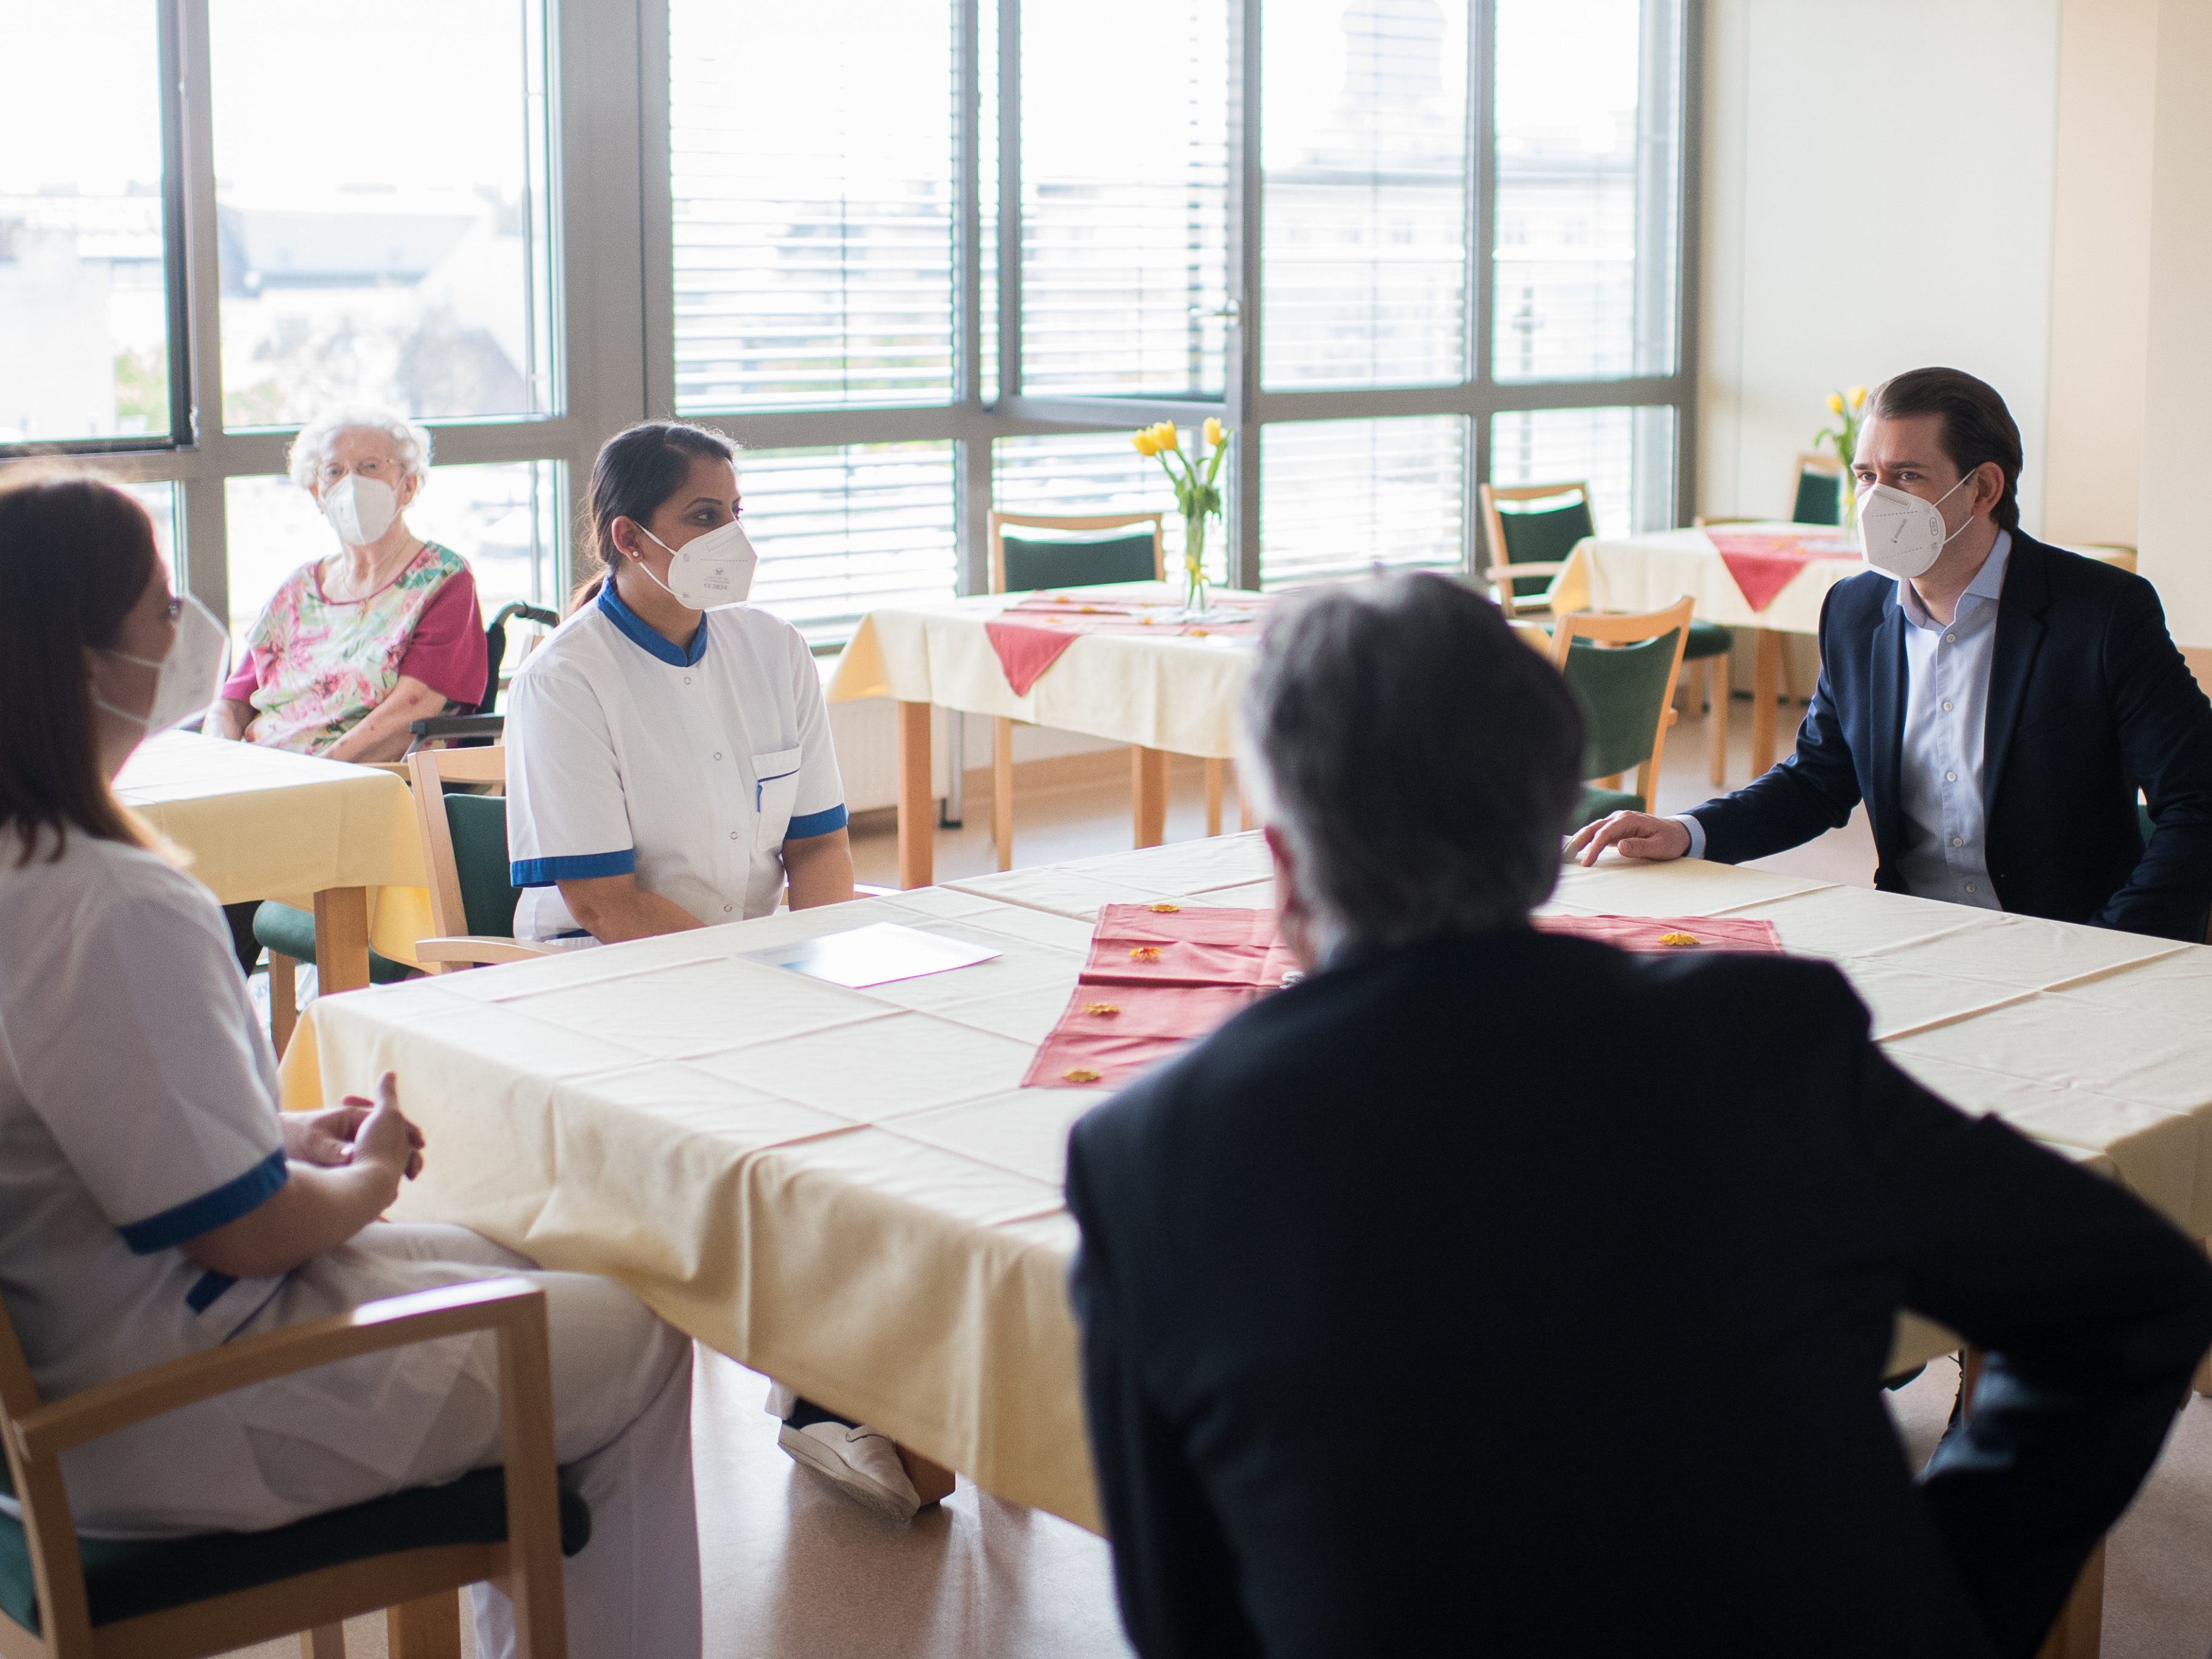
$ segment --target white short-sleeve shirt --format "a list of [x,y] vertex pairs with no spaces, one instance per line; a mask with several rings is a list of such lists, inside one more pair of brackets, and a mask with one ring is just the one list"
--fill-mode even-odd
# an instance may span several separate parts
[[688,650],[674,647],[625,607],[609,584],[526,660],[509,693],[506,726],[507,815],[512,883],[524,890],[515,915],[515,937],[540,941],[581,934],[555,883],[634,872],[640,888],[668,899],[709,925],[765,915],[775,909],[784,880],[783,843],[843,829],[848,817],[817,672],[804,638],[786,622],[749,606],[707,611]]
[[235,1281],[194,1264],[176,1246],[252,1211],[283,1186],[288,1175],[276,1113],[275,1058],[256,1023],[221,912],[209,893],[152,852],[71,831],[57,861],[51,836],[27,863],[13,828],[0,830],[0,1285],[42,1395],[51,1398],[223,1341],[276,1292],[278,1279]]

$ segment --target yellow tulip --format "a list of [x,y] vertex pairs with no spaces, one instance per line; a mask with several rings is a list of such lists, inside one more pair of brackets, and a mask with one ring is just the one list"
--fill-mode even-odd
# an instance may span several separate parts
[[1826,404],[1832,414],[1841,416],[1844,411],[1844,402],[1840,394],[1832,392],[1827,396]]
[[1867,388],[1861,385],[1850,387],[1846,394],[1849,402],[1855,409],[1864,401],[1867,394]]
[[1152,428],[1147,428],[1135,432],[1132,440],[1133,446],[1140,455],[1150,457],[1158,454],[1159,447],[1155,435]]
[[1203,435],[1207,445],[1218,448],[1223,441],[1224,429],[1220,422],[1217,417],[1208,416],[1203,423]]
[[1176,427],[1172,421],[1159,422],[1154,428],[1161,450],[1179,452],[1179,442]]

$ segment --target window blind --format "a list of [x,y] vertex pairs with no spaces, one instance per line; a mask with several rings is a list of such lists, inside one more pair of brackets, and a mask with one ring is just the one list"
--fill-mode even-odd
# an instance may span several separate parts
[[738,460],[743,522],[759,557],[751,601],[793,623],[817,646],[843,640],[867,611],[878,605],[949,598],[956,587],[953,445],[946,441],[741,451]]
[[670,0],[670,107],[677,404],[680,411],[945,402],[952,396],[955,40],[952,8],[905,0],[865,0],[835,7],[794,7],[749,0]]
[[1460,568],[1462,562],[1467,422],[1457,416],[1268,424],[1261,434],[1261,565],[1263,586],[1271,589],[1366,574],[1376,566]]

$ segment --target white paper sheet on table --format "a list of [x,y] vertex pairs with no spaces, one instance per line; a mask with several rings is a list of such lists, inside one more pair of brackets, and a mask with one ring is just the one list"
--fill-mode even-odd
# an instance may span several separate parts
[[1004,953],[995,949],[885,921],[744,953],[738,960],[756,962],[850,988],[859,989],[952,970],[988,960]]

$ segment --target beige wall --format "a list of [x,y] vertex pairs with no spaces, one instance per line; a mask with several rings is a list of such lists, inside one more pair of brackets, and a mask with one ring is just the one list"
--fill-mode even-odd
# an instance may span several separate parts
[[2064,0],[2060,23],[2053,203],[2048,435],[2043,533],[2060,542],[2135,544],[2143,425],[2152,217],[2154,90],[2160,0]]
[[2147,332],[2148,340],[2139,493],[2140,570],[2159,587],[2174,637],[2188,645],[2212,646],[2212,549],[2208,549],[2205,476],[2212,453],[2212,7],[2201,0],[2163,0],[2158,21],[2154,152],[2152,167]]
[[2057,123],[2060,0],[1863,0],[1844,15],[1802,0],[1708,0],[1698,510],[1765,515],[1787,511],[1790,459],[1825,422],[1826,392],[1925,363],[1947,363],[1984,376],[2003,393],[2021,428],[2028,457],[2021,505],[2031,530],[2042,525],[2052,319],[2053,156]]

